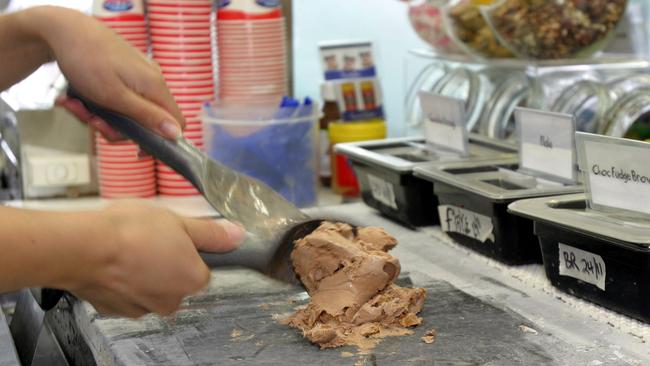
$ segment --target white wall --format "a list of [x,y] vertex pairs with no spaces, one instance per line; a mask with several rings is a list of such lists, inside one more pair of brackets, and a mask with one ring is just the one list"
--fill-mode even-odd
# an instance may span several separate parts
[[362,39],[374,41],[375,59],[382,82],[388,126],[389,136],[400,136],[403,132],[403,102],[405,93],[404,76],[404,66],[407,49],[427,47],[411,29],[407,14],[407,4],[397,0],[293,0],[294,72],[294,94],[299,97],[309,96],[320,98],[319,84],[323,79],[318,56],[318,43],[322,41],[345,39]]

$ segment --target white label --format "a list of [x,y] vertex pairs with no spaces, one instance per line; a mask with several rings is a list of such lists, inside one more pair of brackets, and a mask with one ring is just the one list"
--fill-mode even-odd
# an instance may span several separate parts
[[464,101],[428,92],[420,92],[419,95],[425,121],[424,130],[426,141],[435,146],[439,146],[459,153],[463,155],[468,155],[468,137],[465,125],[465,105]]
[[394,209],[397,209],[394,190],[392,184],[380,178],[370,174],[367,174],[368,181],[371,189],[371,193],[374,199]]
[[[592,204],[650,214],[650,166],[649,162],[650,154],[650,144],[620,139],[601,137],[605,142],[589,140],[584,140],[584,155],[581,159],[581,167],[587,174]],[[631,144],[641,144],[638,146],[631,146]]]
[[564,114],[553,113],[523,108],[518,108],[515,113],[519,128],[520,148],[520,168],[571,181],[576,181],[574,138],[575,126],[573,116]]
[[566,276],[575,278],[596,286],[602,290],[605,291],[606,269],[605,264],[601,256],[579,249],[560,243],[558,244],[559,254],[559,275]]
[[458,233],[480,241],[485,243],[488,239],[494,242],[493,227],[491,218],[465,209],[450,205],[440,205],[438,208],[442,231]]

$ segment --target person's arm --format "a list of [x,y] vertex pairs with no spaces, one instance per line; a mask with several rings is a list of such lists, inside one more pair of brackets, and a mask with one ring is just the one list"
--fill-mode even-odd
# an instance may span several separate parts
[[53,57],[50,53],[50,49],[43,40],[28,29],[24,27],[21,18],[25,15],[21,12],[0,15],[0,54],[2,58],[0,69],[0,90],[4,90],[26,77],[46,62],[53,61]]
[[[185,124],[183,116],[168,89],[158,66],[99,21],[74,10],[55,6],[40,6],[0,17],[0,87],[4,89],[26,76],[41,64],[50,60],[55,60],[71,85],[81,94],[98,104],[117,111],[168,138],[177,138]],[[63,104],[80,118],[102,131],[110,138],[113,132],[101,119],[93,116],[76,100],[64,100]]]
[[0,293],[34,286],[64,289],[92,303],[99,312],[137,317],[149,312],[168,314],[176,310],[183,297],[201,289],[208,283],[209,271],[196,250],[222,252],[234,249],[243,239],[243,231],[238,227],[225,221],[201,220],[180,217],[167,210],[149,205],[127,202],[114,205],[103,211],[68,213],[31,211],[0,206]]

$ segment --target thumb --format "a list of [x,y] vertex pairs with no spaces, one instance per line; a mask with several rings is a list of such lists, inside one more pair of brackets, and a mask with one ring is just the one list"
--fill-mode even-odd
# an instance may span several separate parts
[[168,112],[160,106],[129,89],[125,89],[121,95],[111,107],[144,126],[156,132],[166,138],[170,139],[174,139],[180,136],[182,132],[180,123]]
[[207,252],[227,252],[236,249],[241,242],[245,239],[245,231],[241,227],[226,220],[209,220],[201,219],[183,218],[183,220],[186,230],[197,250]]

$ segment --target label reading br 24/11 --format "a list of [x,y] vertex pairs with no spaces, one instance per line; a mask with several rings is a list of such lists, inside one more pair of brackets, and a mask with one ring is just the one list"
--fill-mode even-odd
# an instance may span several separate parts
[[562,276],[567,276],[575,278],[596,286],[602,290],[605,291],[606,266],[601,256],[579,249],[564,244],[558,243],[559,255],[559,274]]
[[471,238],[484,242],[488,240],[494,241],[493,226],[491,218],[465,209],[450,205],[440,205],[438,208],[441,227],[444,232],[452,232],[464,235]]
[[380,178],[370,174],[367,174],[367,178],[370,186],[372,197],[379,202],[388,206],[394,209],[397,209],[397,205],[394,190],[392,184]]

